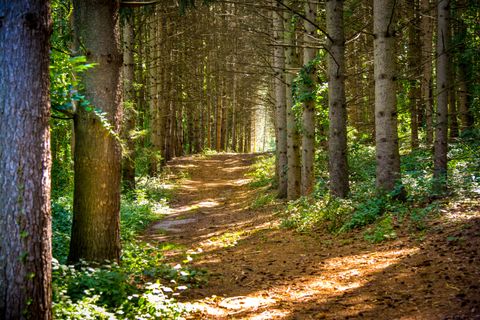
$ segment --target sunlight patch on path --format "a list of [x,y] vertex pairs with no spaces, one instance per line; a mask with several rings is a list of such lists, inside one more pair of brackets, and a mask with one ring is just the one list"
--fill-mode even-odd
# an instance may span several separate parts
[[[336,257],[322,261],[313,275],[306,275],[298,278],[293,281],[285,281],[267,289],[254,292],[245,296],[227,297],[217,302],[216,306],[210,302],[207,308],[203,300],[197,301],[195,305],[197,309],[210,317],[229,317],[243,319],[288,319],[295,307],[307,302],[317,301],[318,305],[342,297],[346,315],[353,311],[349,308],[354,308],[355,313],[368,311],[372,306],[366,302],[370,297],[344,296],[349,293],[368,284],[371,276],[398,263],[403,259],[411,255],[418,254],[419,248],[414,247],[401,249],[373,252],[364,254]],[[257,286],[252,282],[252,288]],[[358,303],[362,304],[360,310]],[[366,301],[356,301],[360,299]]]
[[250,309],[257,309],[262,306],[271,305],[276,301],[270,298],[257,297],[239,296],[234,297],[229,297],[222,300],[219,304],[219,306],[225,309],[231,310]]
[[188,219],[168,220],[163,220],[155,224],[152,228],[154,230],[159,230],[171,232],[181,232],[184,225],[196,222],[198,220],[194,218],[186,218]]

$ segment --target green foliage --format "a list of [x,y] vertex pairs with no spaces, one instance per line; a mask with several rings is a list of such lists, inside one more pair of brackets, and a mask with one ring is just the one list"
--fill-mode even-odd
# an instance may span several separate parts
[[391,214],[384,216],[378,220],[376,224],[371,228],[367,229],[364,235],[365,239],[370,242],[374,243],[378,243],[387,240],[396,239],[397,235],[394,229],[393,218]]
[[205,156],[211,156],[219,153],[216,150],[208,148],[204,148],[202,151],[202,155]]
[[271,154],[269,154],[258,157],[255,162],[251,167],[249,171],[246,175],[251,180],[249,184],[250,188],[259,188],[266,192],[260,192],[254,200],[250,206],[253,209],[258,209],[270,204],[274,202],[276,198],[276,195],[270,192],[265,189],[273,188],[276,186],[275,175],[275,156]]
[[124,241],[133,239],[138,232],[149,226],[152,222],[160,219],[168,210],[168,206],[167,202],[171,195],[171,191],[164,188],[165,181],[158,177],[146,177],[138,180],[136,189],[122,198],[121,209],[121,237]]
[[[328,83],[321,73],[317,72],[317,68],[325,61],[325,51],[320,51],[315,58],[302,67],[293,81],[292,88],[293,102],[293,107],[292,107],[300,133],[303,130],[302,123],[303,103],[309,101],[315,101],[317,123],[323,128],[328,128],[328,110],[325,106],[328,94]],[[324,139],[321,135],[316,135],[317,138]]]
[[354,209],[350,200],[346,200],[335,198],[330,198],[328,195],[322,198],[314,200],[306,198],[301,198],[298,200],[289,203],[286,210],[286,215],[282,222],[282,226],[288,228],[294,228],[301,232],[308,232],[322,227],[332,232],[336,232],[344,223],[346,218],[351,215]]
[[[328,171],[326,154],[320,151],[316,156],[317,184],[312,198],[302,198],[288,204],[284,214],[282,225],[289,228],[294,228],[302,232],[308,232],[320,228],[324,228],[334,233],[347,232],[354,229],[366,228],[365,239],[369,241],[376,242],[395,238],[394,224],[399,224],[407,228],[412,232],[425,230],[428,219],[438,211],[439,203],[434,201],[436,196],[432,179],[433,164],[431,151],[420,149],[401,156],[402,184],[389,194],[378,194],[375,189],[375,150],[373,146],[364,145],[360,141],[353,139],[354,143],[350,146],[349,155],[351,193],[348,199],[335,199],[330,197],[328,189]],[[478,159],[480,140],[475,137],[475,133],[471,131],[472,139],[461,138],[457,143],[451,144],[449,155],[449,167],[448,178],[451,195],[466,196],[480,193],[480,163]],[[407,191],[405,200],[400,195],[402,190]]]
[[51,89],[50,91],[51,103],[53,110],[62,114],[73,115],[75,112],[75,105],[76,103],[85,108],[90,108],[90,104],[83,95],[78,92],[82,89],[81,81],[80,83],[77,79],[77,75],[89,69],[94,67],[94,64],[88,63],[86,57],[82,56],[78,56],[72,57],[68,54],[61,52],[53,51],[51,54],[50,77],[51,81]]
[[[160,178],[140,179],[137,190],[128,195],[122,197],[121,220],[122,255],[120,264],[106,262],[103,266],[93,267],[83,263],[75,267],[65,265],[69,245],[72,216],[71,209],[71,198],[67,197],[56,198],[52,204],[53,226],[53,251],[55,259],[53,264],[54,314],[57,319],[180,319],[187,311],[185,306],[175,301],[174,297],[187,288],[203,284],[206,280],[206,272],[179,265],[173,267],[166,262],[162,250],[146,243],[135,240],[136,235],[154,221],[159,219],[168,208],[166,202],[168,194],[163,187],[165,182]],[[185,259],[186,263],[192,259]]]
[[61,263],[66,263],[66,259],[68,254],[71,233],[72,217],[71,198],[67,197],[61,197],[56,199],[52,203],[52,250],[53,256]]
[[[165,214],[168,209],[167,202],[169,192],[162,188],[161,180],[158,178],[150,178],[148,179],[141,179],[138,184],[138,187],[132,194],[122,197],[120,213],[121,213],[121,237],[123,241],[129,241],[133,239],[137,233],[144,229],[152,222],[158,220]],[[68,253],[72,220],[72,199],[68,196],[55,198],[52,203],[52,222],[53,244],[53,256],[62,263],[65,263]]]
[[363,202],[358,202],[353,213],[350,217],[340,229],[339,231],[342,232],[350,230],[357,228],[363,227],[372,223],[385,212],[387,206],[388,200],[387,196],[377,196],[379,197],[368,198]]
[[[53,303],[54,317],[60,319],[82,319],[86,318],[97,319],[137,319],[141,318],[168,319],[178,319],[187,312],[186,307],[172,298],[187,288],[184,279],[189,280],[188,285],[195,284],[196,278],[192,277],[186,278],[179,275],[183,273],[191,274],[180,267],[171,267],[164,263],[162,254],[157,253],[152,257],[153,249],[145,251],[143,246],[132,245],[124,250],[128,253],[122,259],[122,266],[114,263],[95,268],[83,264],[77,268],[59,264],[54,260],[53,267],[53,286],[54,292]],[[159,270],[153,274],[147,275],[145,267],[155,265]],[[162,280],[157,280],[154,284],[144,281],[146,276],[150,278],[162,276]],[[162,281],[168,283],[162,285]]]
[[257,159],[249,171],[246,176],[252,180],[249,185],[253,188],[263,187],[272,185],[274,183],[275,175],[275,156],[271,155],[266,155],[257,158]]
[[478,195],[480,192],[480,160],[479,156],[480,152],[480,131],[478,128],[463,132],[462,137],[457,143],[451,144],[448,156],[449,157],[448,170],[448,180],[450,189],[458,195],[470,196],[471,195]]
[[271,193],[266,193],[268,194],[261,194],[257,196],[253,202],[250,207],[253,209],[258,209],[268,205],[274,202],[276,198],[275,194]]

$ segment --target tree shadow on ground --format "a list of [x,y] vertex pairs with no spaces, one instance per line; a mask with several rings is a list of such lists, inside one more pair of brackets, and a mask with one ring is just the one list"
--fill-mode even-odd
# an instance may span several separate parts
[[[210,274],[209,284],[189,291],[181,300],[195,304],[198,311],[191,318],[198,319],[440,319],[480,319],[480,205],[477,201],[465,208],[445,212],[442,217],[433,219],[425,233],[405,234],[398,230],[399,236],[396,240],[376,245],[365,242],[361,233],[352,233],[335,237],[325,233],[304,235],[279,228],[271,207],[254,210],[249,206],[257,193],[245,184],[237,184],[254,158],[216,157],[206,166],[199,162],[192,172],[187,187],[194,185],[194,191],[183,188],[178,205],[183,206],[213,199],[218,205],[193,210],[190,214],[198,218],[194,224],[188,225],[181,232],[169,234],[164,238],[149,237],[153,241],[170,241],[184,245],[194,256],[194,267],[208,270]],[[226,177],[218,172],[228,172]]]
[[210,260],[199,261],[197,265],[213,272],[210,286],[192,291],[190,301],[216,295],[225,300],[237,297],[258,297],[257,303],[247,299],[242,306],[242,298],[231,304],[219,302],[220,316],[211,318],[222,318],[222,314],[235,318],[255,318],[310,319],[476,319],[480,319],[480,265],[479,260],[480,236],[480,218],[474,218],[441,225],[420,242],[403,239],[378,246],[351,244],[325,244],[326,238],[312,241],[306,237],[295,235],[293,241],[289,231],[261,232],[241,241],[236,247],[222,249],[209,253]]

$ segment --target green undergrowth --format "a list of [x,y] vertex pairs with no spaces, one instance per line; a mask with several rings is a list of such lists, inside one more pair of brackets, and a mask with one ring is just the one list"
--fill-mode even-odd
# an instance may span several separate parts
[[349,232],[355,229],[363,230],[364,238],[372,243],[396,238],[399,230],[412,233],[425,231],[429,220],[437,215],[447,196],[452,202],[459,198],[478,196],[480,192],[480,161],[478,160],[479,148],[478,140],[460,139],[452,145],[449,154],[449,170],[448,174],[449,192],[448,196],[437,195],[433,186],[432,176],[433,166],[431,150],[422,149],[402,155],[401,160],[403,189],[399,187],[391,193],[380,195],[375,192],[375,147],[358,144],[350,147],[350,195],[345,200],[331,197],[328,190],[328,172],[326,166],[326,153],[320,152],[317,156],[316,176],[318,180],[312,197],[305,197],[289,202],[281,214],[283,227],[296,229],[301,232],[308,233],[323,229],[335,234]]
[[56,319],[182,319],[189,307],[176,301],[176,297],[189,288],[204,284],[206,277],[205,272],[189,268],[188,263],[192,259],[188,256],[183,265],[172,266],[166,262],[164,252],[172,248],[168,245],[158,248],[136,239],[138,234],[154,221],[159,220],[168,208],[167,203],[171,191],[163,189],[160,180],[150,178],[139,181],[136,191],[122,196],[121,219],[122,254],[120,264],[106,261],[103,266],[93,267],[84,262],[74,266],[66,265],[69,244],[72,216],[71,197],[56,198],[52,204],[53,226],[53,310]]
[[251,209],[258,209],[269,205],[275,202],[276,196],[273,189],[275,186],[275,157],[269,153],[258,157],[245,176],[251,180],[249,184],[250,188],[259,189],[260,191],[255,198],[250,206]]
[[252,181],[248,184],[253,188],[257,188],[269,186],[273,186],[275,179],[275,157],[271,155],[263,155],[258,157],[246,175]]

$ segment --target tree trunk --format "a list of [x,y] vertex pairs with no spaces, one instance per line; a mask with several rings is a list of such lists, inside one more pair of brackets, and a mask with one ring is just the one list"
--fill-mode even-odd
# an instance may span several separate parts
[[122,137],[125,142],[126,150],[126,155],[124,153],[122,169],[123,185],[126,191],[135,189],[135,142],[132,138],[131,133],[135,128],[136,124],[135,115],[136,114],[135,107],[134,70],[134,58],[133,54],[134,50],[133,17],[133,12],[125,12],[124,18],[123,35],[123,59],[124,87],[125,105],[126,105],[124,113],[124,126],[122,129]]
[[221,108],[222,116],[221,137],[221,151],[227,151],[228,139],[227,140],[228,124],[228,110],[226,92],[227,83],[225,78],[223,78],[222,83],[223,83],[222,88]]
[[1,208],[0,223],[0,319],[51,319],[51,226],[50,203],[50,171],[51,165],[49,119],[50,114],[49,91],[49,37],[51,30],[49,1],[17,0],[19,1],[0,1],[0,92],[0,204]]
[[222,134],[222,122],[223,124],[222,115],[223,111],[222,110],[222,100],[223,102],[222,95],[222,89],[223,83],[221,83],[219,78],[217,78],[216,85],[216,96],[215,100],[216,108],[216,127],[215,125],[216,131],[216,140],[215,148],[217,152],[220,152],[222,148],[221,140]]
[[273,62],[275,78],[274,82],[275,90],[275,102],[276,132],[276,159],[278,171],[277,173],[278,189],[278,198],[287,198],[287,141],[286,118],[286,104],[285,71],[285,57],[284,48],[282,44],[284,38],[283,33],[284,28],[283,23],[283,18],[281,8],[278,2],[274,1],[276,6],[276,10],[273,14],[274,50]]
[[[470,89],[468,84],[473,82],[470,75],[473,71],[468,72],[473,60],[469,57],[462,56],[458,63],[458,81],[459,85],[458,100],[458,113],[460,121],[460,128],[461,132],[471,129],[474,124],[472,112],[469,107],[469,93]],[[458,32],[457,41],[459,45],[457,49],[459,53],[464,53],[466,49],[467,24],[463,16],[467,7],[467,0],[457,0],[457,6],[460,17],[457,18],[458,28]]]
[[449,12],[450,0],[439,0],[438,5],[437,50],[437,88],[436,92],[437,100],[436,125],[434,151],[434,174],[435,188],[436,192],[441,193],[445,192],[447,187],[447,163],[448,141],[448,91],[450,83],[449,80],[449,58],[448,54],[449,44]]
[[343,198],[347,196],[349,189],[347,151],[346,109],[345,86],[345,61],[344,63],[345,44],[343,22],[343,0],[330,0],[326,2],[327,25],[327,32],[331,39],[328,40],[329,53],[328,58],[328,70],[329,88],[328,92],[329,110],[329,163],[330,185],[330,191],[333,196]]
[[413,0],[406,3],[408,10],[408,17],[410,21],[408,28],[408,57],[409,79],[409,93],[408,91],[410,116],[411,149],[413,150],[417,149],[419,145],[418,132],[418,87],[417,83],[418,73],[418,66],[419,52],[421,52],[420,44],[417,29],[417,17],[416,8],[418,8],[417,1]]
[[[315,143],[315,91],[316,87],[315,74],[315,67],[312,61],[316,56],[317,50],[313,48],[305,48],[303,60],[304,67],[308,73],[308,82],[305,89],[311,94],[304,103],[302,116],[303,124],[302,149],[302,170],[301,179],[302,195],[309,195],[313,190],[315,182],[314,169]],[[308,21],[304,21],[304,26],[305,30],[304,37],[304,44],[308,47],[309,45],[313,47],[316,43],[315,38],[316,29],[314,25]],[[305,4],[305,16],[311,21],[315,21],[316,17],[317,5],[308,0]]]
[[118,261],[120,254],[119,220],[120,200],[121,150],[117,136],[121,119],[121,83],[120,78],[122,58],[119,48],[118,20],[119,20],[118,1],[103,0],[99,1],[89,0],[73,0],[75,35],[84,48],[89,63],[98,63],[95,67],[85,73],[84,81],[86,98],[92,106],[104,112],[104,121],[96,113],[80,107],[75,117],[74,192],[74,213],[68,262],[76,262],[82,259],[89,261],[101,262],[105,260]]
[[[149,53],[147,59],[149,60],[147,64],[149,67],[147,71],[148,75],[148,84],[150,115],[150,142],[151,154],[149,166],[150,166],[150,176],[156,176],[159,168],[160,160],[160,141],[161,137],[159,135],[159,118],[158,97],[157,68],[156,45],[153,45],[149,47]],[[149,36],[148,38],[150,43],[156,43],[157,37],[157,23],[154,12],[149,17],[149,21],[151,26],[149,29]]]
[[456,80],[456,69],[454,64],[452,60],[450,71],[450,76],[449,81],[451,84],[448,90],[448,97],[449,101],[448,105],[449,139],[456,139],[459,135],[459,131],[457,115],[457,105],[456,98],[457,100],[456,88],[456,84],[455,86]]
[[466,71],[468,67],[465,63],[461,62],[459,66],[459,77],[458,110],[459,115],[460,119],[460,123],[461,133],[471,128],[473,124],[473,119],[470,112],[468,105],[468,94],[467,75],[467,71]]
[[[232,142],[232,150],[233,152],[237,152],[237,141],[236,126],[237,98],[236,94],[237,88],[237,76],[235,72],[236,66],[236,55],[234,55],[233,65],[234,75],[233,73],[232,94],[232,124],[231,128]],[[234,51],[236,54],[236,47],[234,47]]]
[[285,50],[285,63],[287,71],[285,76],[286,86],[286,101],[287,123],[287,155],[288,167],[287,174],[288,178],[287,189],[287,199],[292,200],[297,199],[301,193],[301,165],[299,149],[300,137],[296,123],[295,115],[293,111],[293,82],[295,75],[293,69],[298,67],[298,60],[296,52],[296,27],[294,23],[292,23],[292,14],[289,12],[285,12],[285,36],[285,42],[287,46]]
[[[160,84],[158,95],[159,96],[157,105],[158,109],[158,129],[159,143],[158,147],[160,159],[160,166],[161,168],[166,165],[165,148],[166,150],[166,128],[168,113],[168,95],[169,97],[167,81],[168,73],[168,65],[167,67],[168,59],[166,61],[162,59],[159,63],[157,74],[160,78]],[[168,36],[170,20],[166,19],[163,19],[161,24],[162,28],[161,27],[159,38],[164,39]],[[167,51],[165,50],[165,46],[159,44],[157,47],[157,57],[167,56]]]
[[432,145],[433,141],[433,103],[431,95],[432,75],[432,54],[433,50],[432,45],[433,29],[433,21],[434,11],[431,7],[430,0],[420,0],[421,19],[420,24],[421,33],[420,37],[421,41],[421,64],[422,68],[421,89],[421,101],[422,111],[425,112],[426,124],[426,139],[427,145]]
[[395,33],[393,21],[395,0],[374,0],[374,64],[375,86],[375,119],[376,159],[377,163],[376,174],[376,184],[379,191],[392,191],[400,178],[400,163],[398,143],[397,124],[396,97],[395,68]]

